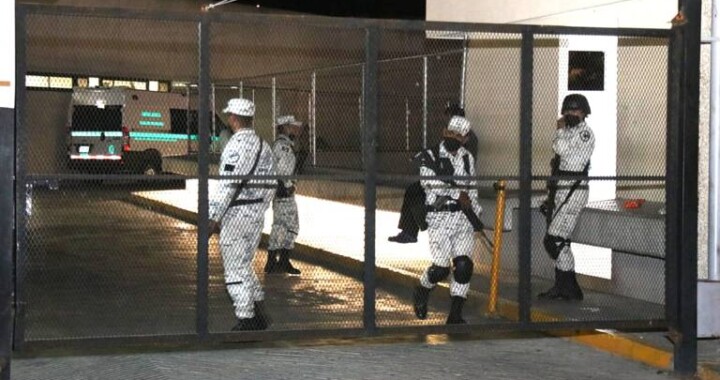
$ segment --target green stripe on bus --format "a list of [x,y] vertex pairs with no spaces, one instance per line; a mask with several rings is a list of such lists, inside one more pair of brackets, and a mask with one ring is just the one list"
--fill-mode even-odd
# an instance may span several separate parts
[[163,127],[164,125],[164,123],[160,121],[152,121],[140,120],[139,123],[140,126],[152,126]]
[[162,116],[161,112],[143,111],[141,111],[141,117],[148,118],[161,118]]
[[[188,135],[184,134],[158,133],[154,132],[130,132],[130,138],[140,141],[155,141],[170,142],[186,140],[197,141],[198,139],[197,134]],[[70,133],[72,137],[99,137],[104,133],[106,137],[122,137],[122,132],[84,131],[74,131]],[[218,141],[219,137],[215,136],[211,139],[214,141]]]
[[[156,141],[171,142],[185,140],[197,141],[199,137],[195,134],[190,135],[184,134],[156,133],[150,132],[131,132],[130,137],[135,140],[142,141]],[[212,140],[214,141],[218,141],[220,137],[213,137]]]

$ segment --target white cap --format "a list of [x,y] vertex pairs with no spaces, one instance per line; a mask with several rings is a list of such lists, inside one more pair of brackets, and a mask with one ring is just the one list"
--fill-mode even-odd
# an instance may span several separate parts
[[295,119],[294,115],[284,115],[279,117],[278,116],[276,123],[278,126],[283,125],[303,126],[303,123]]
[[227,106],[223,111],[223,113],[231,113],[239,116],[243,116],[250,117],[254,116],[255,110],[255,106],[253,102],[247,99],[241,98],[234,98],[229,100]]
[[453,116],[450,121],[447,128],[448,130],[453,131],[459,133],[464,136],[468,134],[471,128],[470,123],[465,117],[459,116]]

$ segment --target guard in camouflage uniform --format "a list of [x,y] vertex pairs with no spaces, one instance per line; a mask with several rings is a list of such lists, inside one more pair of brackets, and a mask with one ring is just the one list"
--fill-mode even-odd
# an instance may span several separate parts
[[[293,266],[289,259],[294,247],[294,243],[299,231],[299,221],[297,204],[295,198],[295,189],[296,181],[292,179],[278,180],[277,190],[273,202],[273,222],[268,247],[268,259],[264,269],[265,273],[286,273],[290,275],[300,275],[301,271]],[[278,117],[277,124],[277,137],[273,145],[273,154],[277,175],[283,175],[288,176],[296,174],[297,162],[295,147],[295,141],[303,133],[303,123],[297,121],[293,115]]]
[[554,157],[551,164],[553,176],[571,176],[576,177],[571,179],[560,179],[548,184],[549,194],[541,209],[548,223],[544,244],[546,250],[555,263],[555,284],[548,290],[538,295],[539,299],[560,300],[583,300],[583,293],[576,279],[574,258],[571,248],[570,237],[575,227],[578,216],[588,202],[588,184],[586,179],[578,178],[588,175],[590,160],[593,153],[595,141],[593,132],[584,119],[591,113],[587,99],[581,94],[572,94],[565,97],[561,110],[562,116],[557,122],[556,136],[553,142]]
[[[255,253],[258,247],[264,222],[264,213],[268,208],[275,191],[275,180],[221,179],[215,190],[210,193],[209,204],[210,234],[220,232],[220,249],[222,257],[227,290],[233,302],[238,322],[232,330],[262,330],[267,328],[269,322],[263,307],[264,293],[252,265]],[[230,100],[223,112],[228,114],[229,126],[233,134],[223,149],[219,169],[219,176],[243,176],[247,175],[270,176],[275,174],[272,153],[269,145],[258,136],[252,128],[252,122],[255,110],[253,102],[246,99],[236,98]]]

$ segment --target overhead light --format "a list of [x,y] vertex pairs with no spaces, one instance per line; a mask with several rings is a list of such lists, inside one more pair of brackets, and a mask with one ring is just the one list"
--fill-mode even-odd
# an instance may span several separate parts
[[[216,3],[206,5],[201,8],[202,11],[208,11],[213,8],[221,6],[235,1],[237,0],[223,0]],[[256,6],[259,7],[259,4]]]

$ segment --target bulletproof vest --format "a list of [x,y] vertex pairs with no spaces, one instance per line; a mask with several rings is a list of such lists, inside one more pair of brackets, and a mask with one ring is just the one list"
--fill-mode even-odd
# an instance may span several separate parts
[[[449,158],[445,157],[440,157],[440,144],[439,144],[423,151],[415,157],[419,162],[419,166],[425,166],[431,169],[439,176],[450,176],[456,173]],[[470,158],[467,154],[463,156],[463,166],[466,175],[470,175]],[[449,180],[447,181],[443,181],[455,186],[455,181]]]
[[[421,152],[417,157],[421,161],[418,163],[432,169],[439,176],[452,176],[454,173],[454,169],[452,163],[448,157],[441,157],[439,152],[440,148],[439,144]],[[463,155],[463,161],[465,174],[470,175],[470,164],[468,155]]]

